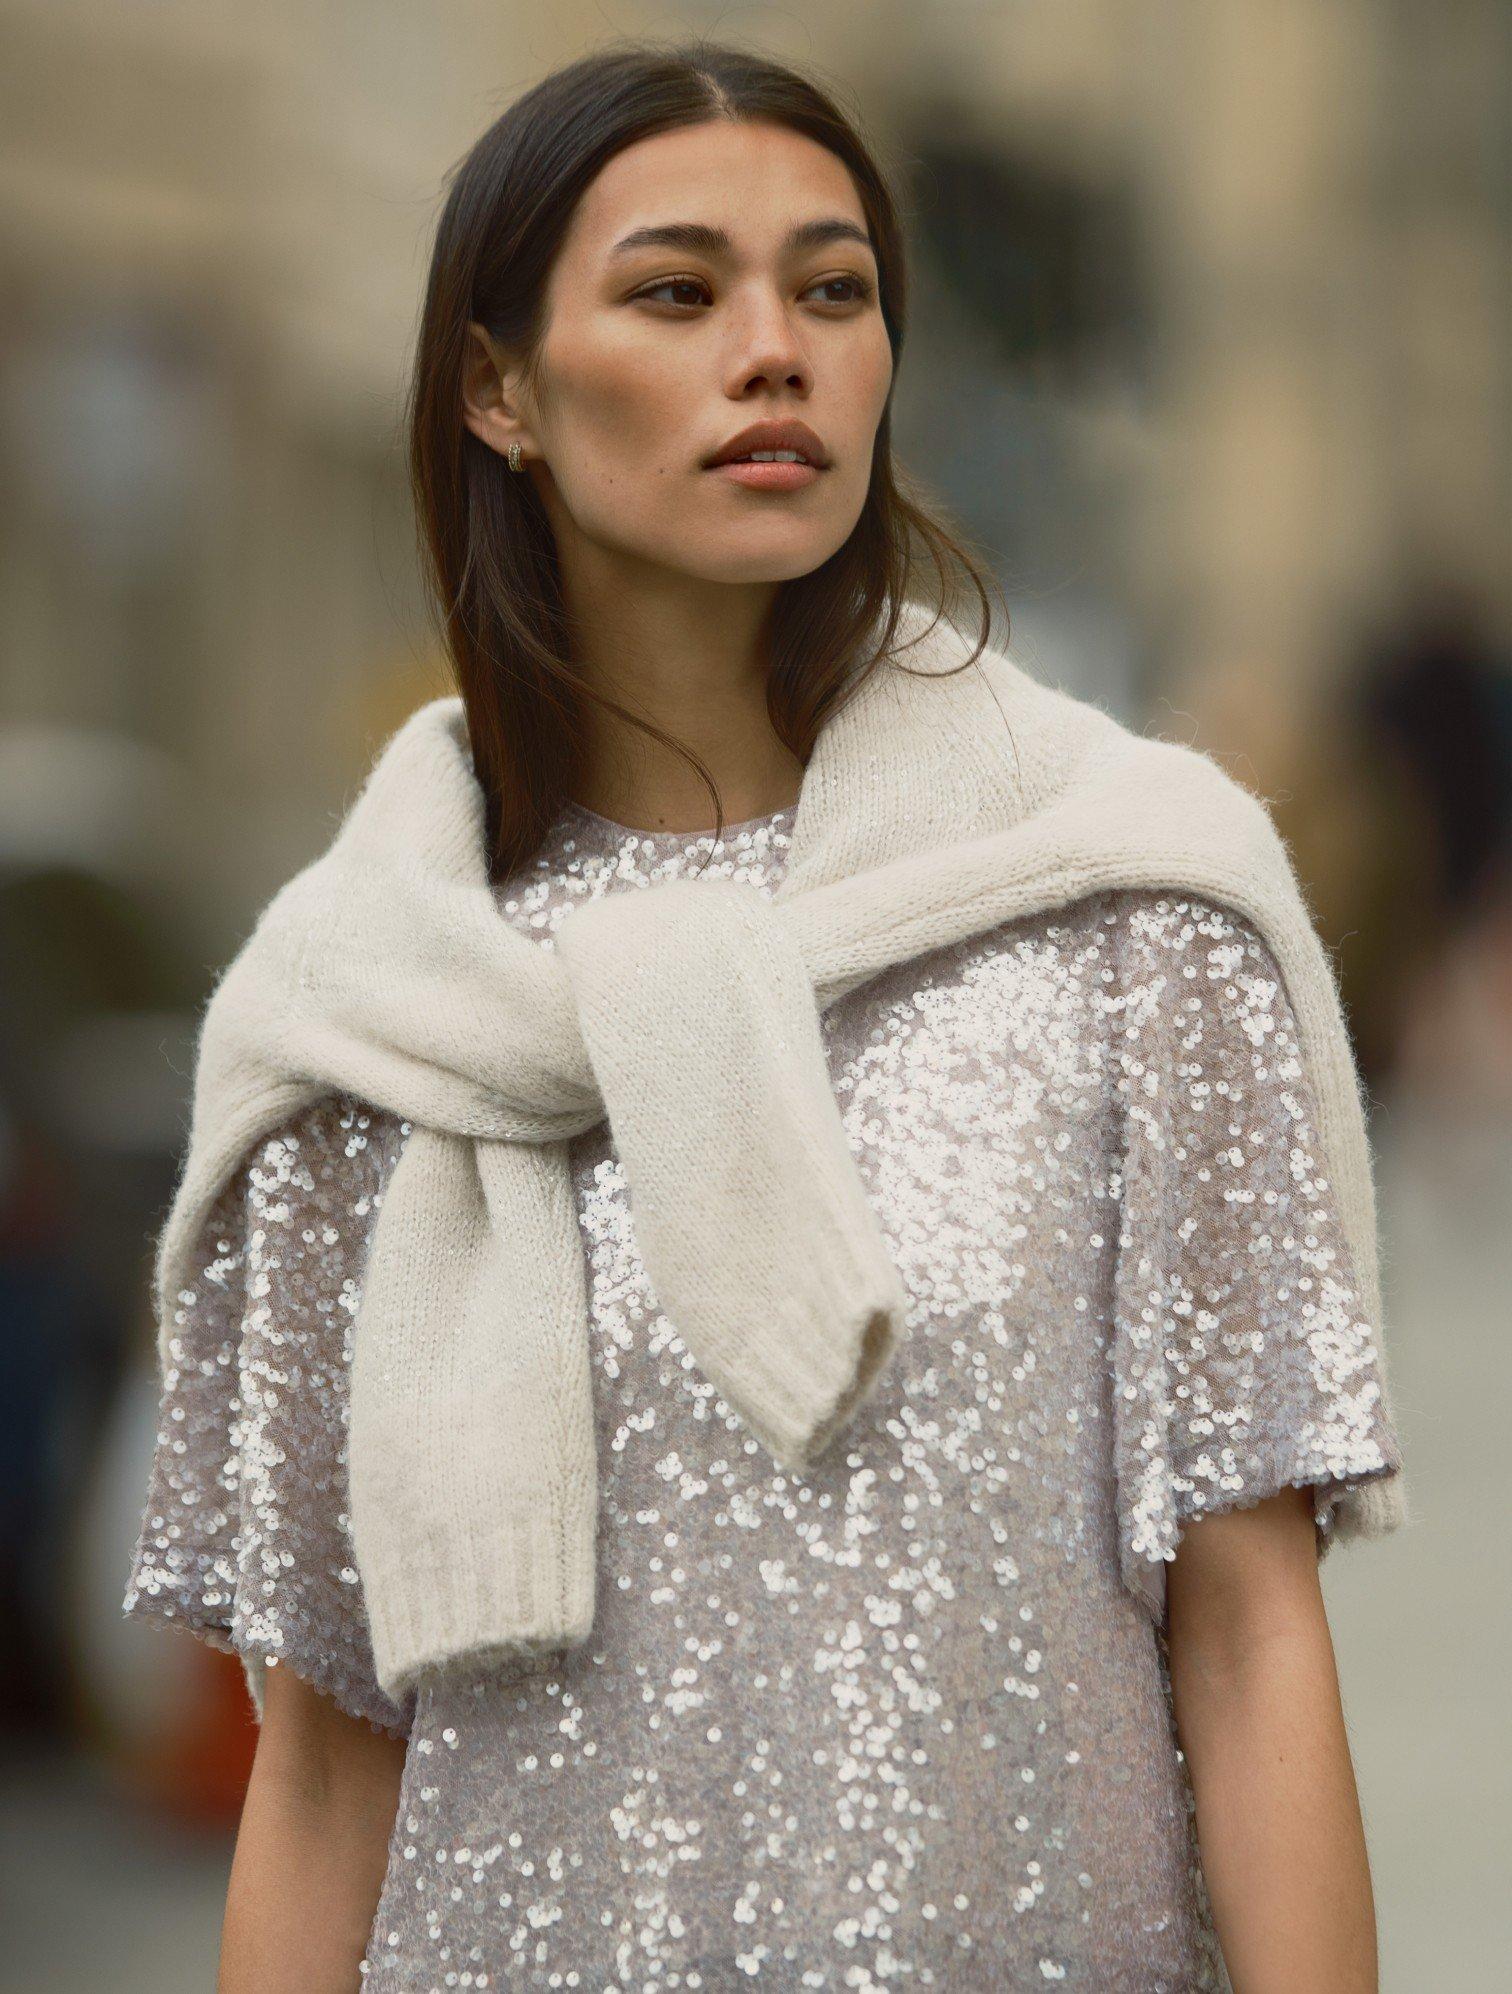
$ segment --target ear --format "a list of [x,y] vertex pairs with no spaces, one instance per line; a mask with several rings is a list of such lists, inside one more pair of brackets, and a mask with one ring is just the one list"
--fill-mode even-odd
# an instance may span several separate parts
[[461,392],[463,418],[470,430],[483,442],[502,455],[517,440],[528,450],[532,438],[521,418],[518,403],[518,370],[505,360],[485,327],[474,321],[468,324],[468,346],[463,367]]

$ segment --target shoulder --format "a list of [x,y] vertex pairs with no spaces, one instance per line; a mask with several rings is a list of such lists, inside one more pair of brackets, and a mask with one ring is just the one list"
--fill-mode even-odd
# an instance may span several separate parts
[[1103,1004],[1140,1014],[1177,1009],[1195,997],[1221,1009],[1275,993],[1285,1000],[1284,976],[1262,928],[1240,909],[1213,896],[1188,889],[1138,886],[1106,888],[1026,914],[1013,915],[982,935],[971,935],[947,948],[964,954],[1009,952],[1016,958],[1048,962],[1061,971],[1075,970],[1075,988],[1100,994]]
[[266,1135],[249,1155],[245,1168],[244,1234],[248,1308],[245,1326],[248,1350],[263,1354],[271,1343],[294,1346],[335,1365],[343,1346],[326,1339],[344,1334],[357,1300],[384,1193],[410,1124],[347,1094],[319,1098]]
[[1211,1052],[1226,1052],[1231,1059],[1261,1051],[1276,1056],[1297,1054],[1298,1024],[1284,973],[1263,930],[1244,912],[1216,898],[1184,890],[1141,888],[1123,890],[1099,897],[1112,941],[1107,977],[1110,1005],[1120,1014],[1125,1042],[1179,1049],[1205,1044]]
[[[1001,644],[984,646],[971,673],[945,674],[945,683],[971,731],[970,755],[1013,759],[1024,810],[1031,815],[1065,804],[1096,819],[1111,837],[1124,816],[1137,826],[1179,825],[1199,839],[1218,839],[1232,856],[1265,866],[1288,858],[1266,799],[1237,777],[1218,754],[1114,712],[1096,696],[1053,683],[1028,670]],[[1008,727],[991,725],[993,715]]]
[[411,1125],[396,1115],[346,1092],[332,1092],[316,1100],[264,1135],[249,1150],[242,1172],[242,1189],[250,1217],[264,1216],[270,1203],[359,1202],[381,1192],[402,1151]]
[[1212,895],[1183,888],[1123,888],[1098,897],[1107,907],[1105,916],[1120,941],[1122,958],[1131,975],[1175,973],[1209,983],[1221,982],[1225,976],[1255,972],[1279,976],[1277,961],[1262,930],[1246,912]]

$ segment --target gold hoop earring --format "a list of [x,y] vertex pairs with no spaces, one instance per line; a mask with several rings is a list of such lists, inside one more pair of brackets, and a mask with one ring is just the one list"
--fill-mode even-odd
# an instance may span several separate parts
[[521,446],[518,440],[511,442],[508,452],[508,460],[509,468],[514,472],[521,472],[523,468],[521,457]]

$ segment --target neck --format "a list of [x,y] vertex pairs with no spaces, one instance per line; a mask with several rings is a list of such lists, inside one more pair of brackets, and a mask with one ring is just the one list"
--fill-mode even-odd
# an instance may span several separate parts
[[[763,816],[796,803],[804,765],[778,738],[768,717],[766,632],[776,584],[731,585],[638,570],[631,587],[616,563],[576,564],[566,595],[576,663],[592,688],[692,751],[713,778],[726,824]],[[573,785],[574,800],[617,822],[650,831],[697,832],[713,829],[714,803],[705,781],[674,749],[589,702],[585,716],[585,742]]]

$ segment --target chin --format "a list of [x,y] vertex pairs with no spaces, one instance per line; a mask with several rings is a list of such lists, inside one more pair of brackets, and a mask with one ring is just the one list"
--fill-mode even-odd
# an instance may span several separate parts
[[837,534],[833,531],[821,532],[794,524],[790,531],[734,530],[724,535],[722,545],[703,554],[685,550],[684,557],[671,563],[702,580],[735,584],[789,581],[813,572],[843,546],[852,526]]

